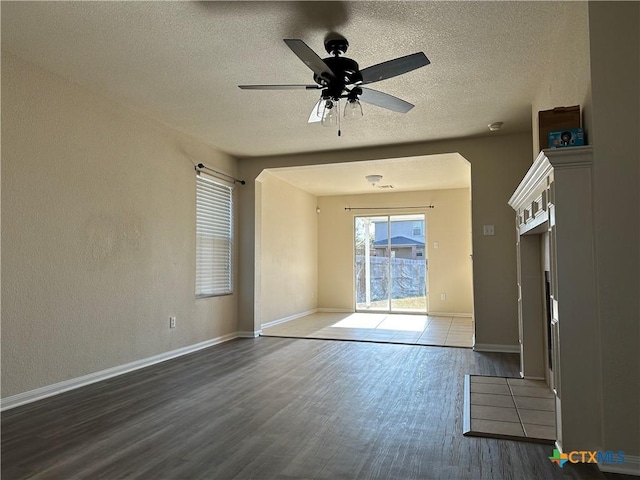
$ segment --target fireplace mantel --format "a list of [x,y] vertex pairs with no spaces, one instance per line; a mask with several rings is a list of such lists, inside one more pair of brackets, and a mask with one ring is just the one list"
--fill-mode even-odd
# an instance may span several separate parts
[[548,220],[548,206],[553,203],[549,197],[549,186],[553,179],[555,170],[584,168],[590,169],[592,162],[592,147],[587,146],[583,147],[571,147],[559,149],[542,150],[536,160],[525,175],[518,187],[508,202],[511,207],[518,213],[518,228],[521,235],[536,227],[541,223]]
[[540,372],[545,372],[545,335],[547,322],[544,312],[542,249],[547,249],[549,260],[550,284],[552,376],[548,379],[556,398],[557,445],[563,451],[598,449],[600,445],[599,417],[601,400],[599,396],[601,377],[600,371],[595,278],[592,181],[592,146],[542,150],[508,202],[516,213],[516,231],[518,259],[518,285],[519,327],[521,347],[521,373],[523,377],[540,377]]

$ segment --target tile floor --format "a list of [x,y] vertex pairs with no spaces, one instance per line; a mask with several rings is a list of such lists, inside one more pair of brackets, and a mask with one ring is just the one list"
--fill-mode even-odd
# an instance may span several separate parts
[[555,423],[555,403],[553,394],[544,381],[513,378],[467,375],[465,381],[465,435],[515,439],[547,443],[552,443],[556,440]]
[[473,322],[471,318],[400,314],[354,313],[316,313],[263,329],[262,336],[329,339],[425,345],[459,347],[473,347]]

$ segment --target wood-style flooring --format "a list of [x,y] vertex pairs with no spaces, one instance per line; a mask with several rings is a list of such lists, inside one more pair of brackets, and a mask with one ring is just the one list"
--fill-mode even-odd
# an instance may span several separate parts
[[604,475],[591,465],[565,465],[562,470],[548,460],[553,448],[545,445],[462,436],[464,374],[516,376],[518,369],[517,355],[476,353],[468,349],[265,337],[236,340],[2,413],[2,479],[215,479],[328,479],[587,479],[618,478]]

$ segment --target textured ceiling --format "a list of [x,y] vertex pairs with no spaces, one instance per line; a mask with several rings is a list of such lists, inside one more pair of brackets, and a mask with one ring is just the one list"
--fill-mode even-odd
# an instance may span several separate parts
[[[572,21],[574,13],[585,5],[575,2],[157,2],[2,2],[2,49],[12,53],[197,138],[221,150],[237,156],[255,156],[373,146],[488,134],[487,123],[504,121],[503,134],[529,130],[536,80],[554,55],[550,46],[560,34],[570,38],[575,28],[587,28]],[[364,104],[365,117],[344,127],[341,139],[334,130],[305,123],[318,97],[318,91],[245,91],[237,88],[237,84],[266,83],[311,83],[312,73],[285,45],[282,38],[301,38],[322,57],[324,36],[330,31],[337,31],[350,41],[348,55],[363,67],[423,50],[433,63],[415,71],[370,86],[414,103],[417,107],[404,115]]]

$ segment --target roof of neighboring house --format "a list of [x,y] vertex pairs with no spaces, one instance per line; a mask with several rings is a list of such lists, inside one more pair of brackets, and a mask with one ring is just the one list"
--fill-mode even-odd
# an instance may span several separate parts
[[[420,246],[424,246],[424,243],[402,236],[396,236],[391,238],[391,246],[414,246],[412,245]],[[388,242],[387,239],[384,239],[373,242],[373,246],[386,246]]]

